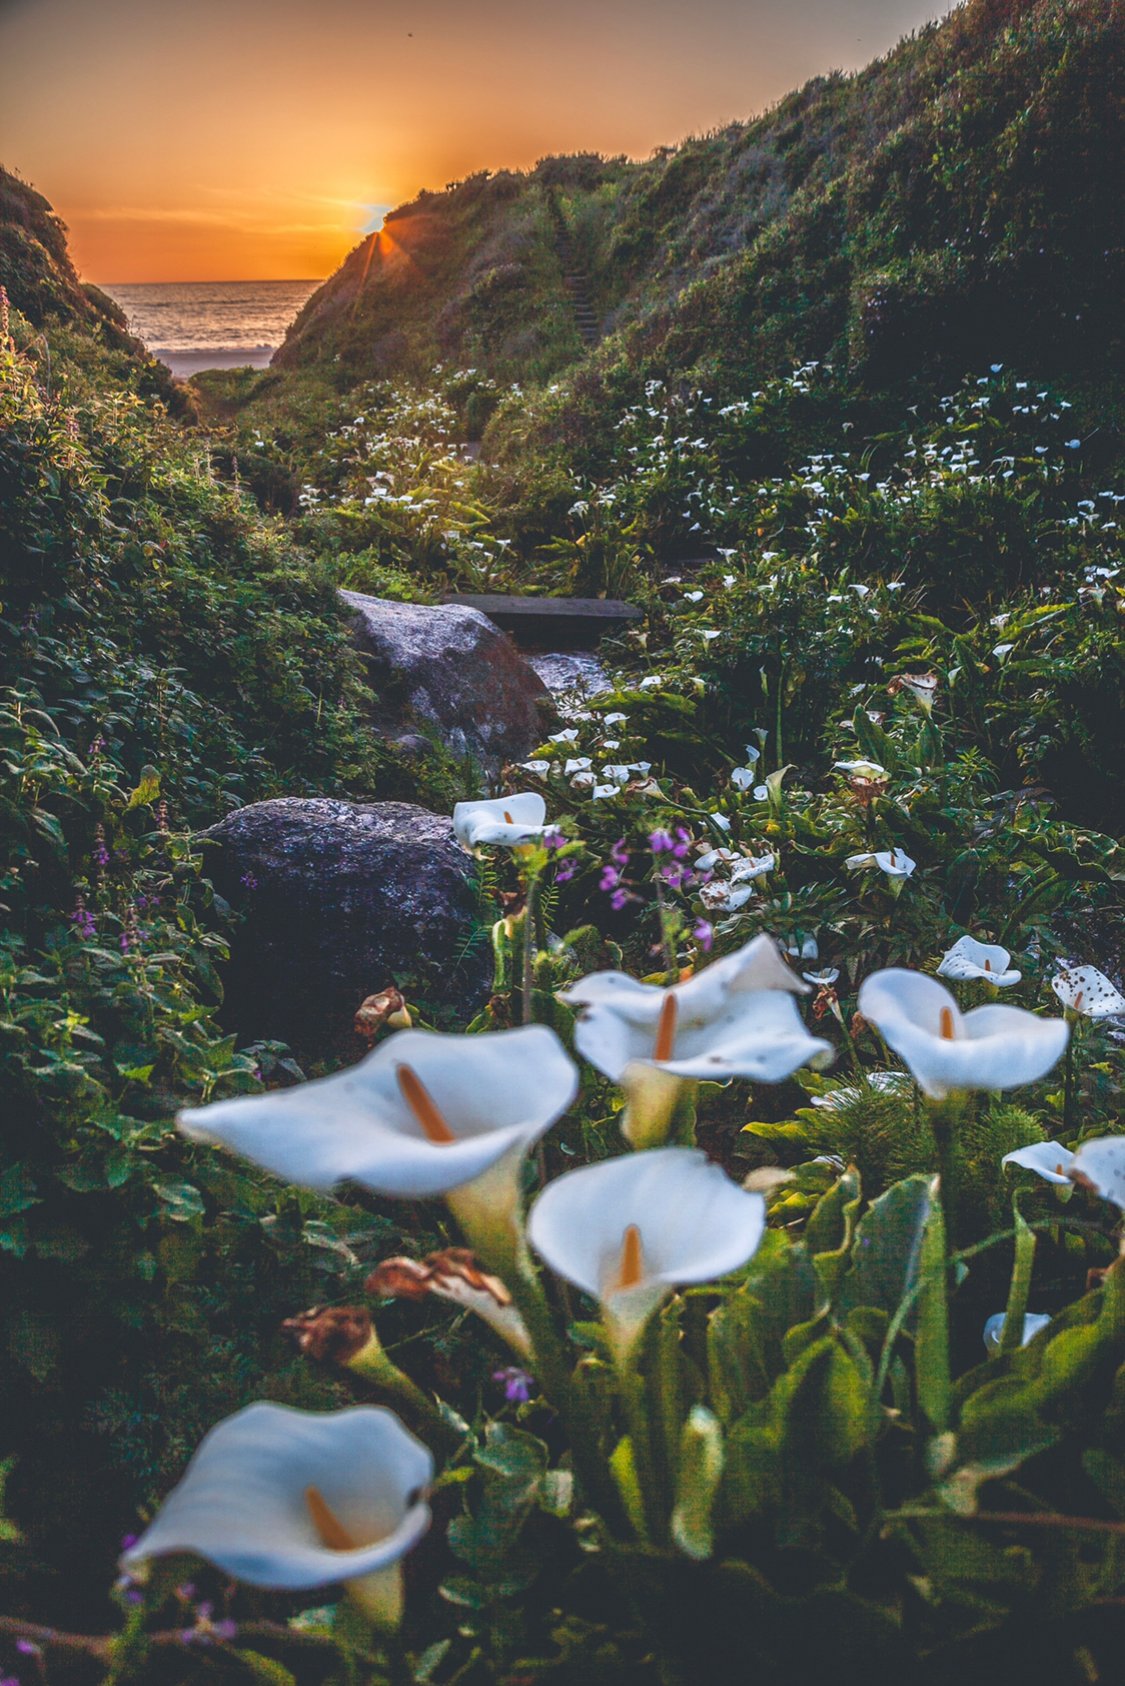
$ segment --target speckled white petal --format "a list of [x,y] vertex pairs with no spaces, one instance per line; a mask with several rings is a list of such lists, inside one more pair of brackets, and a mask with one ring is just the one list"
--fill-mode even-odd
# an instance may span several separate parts
[[[121,1559],[124,1568],[133,1573],[150,1558],[181,1552],[192,1552],[237,1579],[263,1588],[303,1590],[360,1577],[395,1563],[421,1538],[430,1524],[430,1508],[416,1496],[434,1479],[433,1457],[389,1409],[367,1406],[320,1414],[259,1402],[220,1423],[203,1439],[180,1482],[165,1501],[151,1525]],[[356,1543],[355,1550],[335,1550],[322,1543],[305,1496],[312,1486]]]
[[[192,1139],[220,1145],[251,1160],[285,1180],[325,1191],[346,1178],[386,1195],[416,1198],[439,1196],[476,1179],[515,1149],[528,1149],[569,1106],[577,1090],[578,1072],[553,1031],[543,1025],[465,1037],[412,1029],[397,1033],[356,1065],[331,1076],[291,1088],[185,1110],[178,1117],[179,1128]],[[402,1064],[412,1068],[431,1096],[456,1140],[439,1144],[429,1140],[403,1100],[396,1072]]]
[[1125,997],[1102,972],[1091,965],[1061,969],[1051,981],[1052,990],[1065,1007],[1086,1017],[1095,1018],[1109,1017],[1125,1014]]
[[1087,1140],[1081,1144],[1069,1168],[1071,1180],[1088,1187],[1102,1198],[1125,1211],[1125,1136],[1112,1136]]
[[1069,1184],[1069,1169],[1074,1160],[1074,1153],[1054,1140],[1034,1143],[1004,1155],[1001,1165],[1014,1165],[1034,1172],[1049,1182],[1062,1185]]

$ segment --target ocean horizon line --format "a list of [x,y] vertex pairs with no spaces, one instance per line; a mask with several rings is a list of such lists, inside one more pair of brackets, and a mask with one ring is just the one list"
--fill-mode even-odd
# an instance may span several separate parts
[[154,280],[126,280],[98,281],[83,277],[83,283],[101,288],[145,286],[240,285],[266,286],[273,285],[305,285],[322,283],[328,277],[309,277],[255,278],[221,277],[204,279]]

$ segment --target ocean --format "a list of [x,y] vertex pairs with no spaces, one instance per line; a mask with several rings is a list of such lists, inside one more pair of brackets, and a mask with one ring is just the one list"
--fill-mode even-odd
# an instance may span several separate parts
[[228,368],[248,364],[263,368],[283,339],[287,328],[320,282],[316,280],[254,281],[111,284],[102,287],[126,312],[131,330],[176,375],[187,375],[205,368]]

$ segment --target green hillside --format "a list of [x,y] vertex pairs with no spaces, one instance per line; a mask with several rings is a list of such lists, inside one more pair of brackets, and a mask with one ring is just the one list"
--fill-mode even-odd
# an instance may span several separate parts
[[1125,12],[1119,0],[971,0],[943,23],[924,30],[857,75],[818,77],[761,118],[661,150],[643,164],[585,156],[545,159],[530,173],[481,174],[400,208],[309,301],[276,362],[283,368],[326,363],[342,387],[373,375],[423,374],[439,360],[473,364],[498,378],[543,379],[582,358],[563,275],[569,259],[582,266],[605,343],[593,361],[603,371],[623,358],[680,373],[699,364],[737,379],[807,358],[843,358],[860,375],[875,380],[1031,354],[1054,369],[1093,371],[1119,344],[1123,272],[1119,172],[1122,157]]

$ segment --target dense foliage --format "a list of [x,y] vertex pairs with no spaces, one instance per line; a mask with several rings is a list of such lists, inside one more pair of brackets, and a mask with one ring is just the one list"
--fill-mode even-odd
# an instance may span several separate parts
[[[1001,1163],[1047,1143],[1055,1165],[1121,1131],[1123,1017],[1110,980],[1095,998],[1067,979],[1090,964],[1122,981],[1122,539],[1115,411],[1098,394],[1119,353],[1108,206],[1121,9],[1085,0],[975,1],[856,78],[824,78],[763,117],[635,165],[583,155],[421,196],[305,310],[279,370],[214,374],[175,390],[75,278],[50,209],[15,178],[0,177],[0,271],[20,308],[0,326],[0,1077],[6,1105],[0,1199],[2,1663],[21,1680],[387,1682],[450,1686],[900,1678],[941,1686],[1006,1670],[1055,1686],[1115,1678],[1125,1621],[1125,1301],[1119,1211],[1097,1180]],[[238,925],[209,883],[204,829],[236,806],[283,792],[446,802],[479,796],[477,774],[438,751],[398,763],[372,734],[337,586],[428,603],[452,588],[629,596],[644,618],[601,651],[606,689],[565,699],[563,728],[498,782],[500,832],[515,792],[542,798],[550,825],[519,847],[477,845],[481,914],[496,953],[493,991],[463,1013],[466,1063],[498,1032],[534,1020],[582,1056],[576,1090],[521,1171],[527,1200],[579,1169],[645,1163],[638,1094],[591,1052],[575,990],[609,967],[673,990],[767,932],[809,984],[793,1033],[834,1060],[677,1090],[670,1140],[696,1143],[769,1214],[761,1242],[726,1269],[676,1279],[624,1362],[598,1295],[451,1210],[346,1172],[334,1193],[176,1131],[175,1114],[249,1094],[265,1116],[305,1076],[278,1042],[240,1048],[222,1024],[223,965]],[[378,1635],[330,1585],[268,1593],[183,1556],[113,1579],[121,1541],[154,1514],[208,1428],[259,1398],[323,1411],[365,1397],[392,1404],[439,1458],[430,1533],[409,1559],[403,1631]],[[1040,1037],[1065,1016],[1066,1054],[1011,1085],[937,1097],[859,993],[887,967],[931,975],[966,934],[1010,953],[1015,979],[960,975],[954,1007],[1017,1003]],[[587,356],[560,284],[560,218],[611,337]],[[407,978],[374,1027],[375,1059],[393,1063],[403,1018],[428,1019]],[[506,1301],[487,1274],[505,1278],[533,1344],[504,1345]],[[1007,1311],[1003,1332],[985,1353],[984,1320]],[[512,1070],[538,1106],[547,1078]]]

